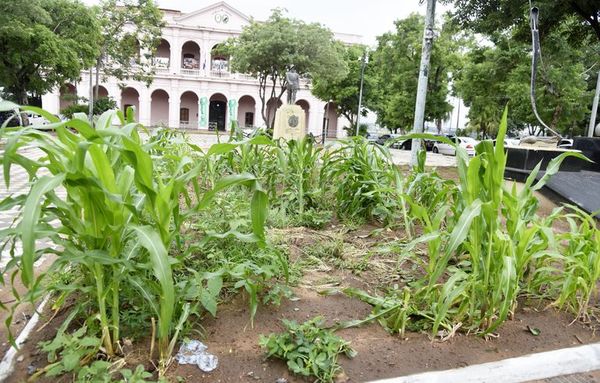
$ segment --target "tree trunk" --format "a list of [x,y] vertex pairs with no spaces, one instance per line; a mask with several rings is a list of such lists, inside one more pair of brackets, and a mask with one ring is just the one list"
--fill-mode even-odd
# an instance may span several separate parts
[[561,104],[558,104],[555,109],[553,115],[552,121],[550,127],[552,129],[556,131],[558,131],[558,129],[556,128],[558,124],[558,120],[559,120],[562,113],[563,107]]
[[95,70],[96,70],[95,86],[94,91],[94,100],[96,100],[98,99],[99,89],[99,75],[101,64],[101,57],[99,57],[97,61]]
[[28,99],[27,92],[23,90],[20,90],[17,95],[18,103],[21,105],[28,105]]

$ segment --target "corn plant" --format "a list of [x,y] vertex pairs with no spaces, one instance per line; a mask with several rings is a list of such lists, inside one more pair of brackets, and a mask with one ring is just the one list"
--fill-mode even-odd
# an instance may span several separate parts
[[363,137],[355,137],[344,141],[341,147],[328,154],[324,160],[326,164],[323,169],[323,178],[332,184],[331,186],[335,191],[336,210],[339,217],[351,219],[355,218],[371,220],[377,219],[388,223],[392,217],[396,204],[394,196],[397,172],[387,148],[376,145],[370,145]]
[[[50,126],[56,133],[56,137],[30,128],[2,128],[0,135],[8,140],[2,158],[5,185],[9,187],[11,166],[20,166],[28,173],[31,187],[26,194],[9,197],[0,203],[1,208],[20,207],[20,214],[15,225],[3,231],[3,248],[9,247],[12,258],[5,271],[11,273],[11,280],[18,276],[28,291],[22,298],[16,294],[18,302],[33,301],[53,287],[44,284],[46,273],[34,275],[34,262],[50,250],[36,246],[36,240],[45,239],[57,246],[56,258],[50,270],[57,271],[76,267],[80,273],[78,288],[70,287],[59,293],[67,295],[77,290],[93,299],[101,331],[100,341],[109,357],[115,356],[120,336],[120,304],[122,284],[131,285],[149,304],[158,319],[157,333],[160,375],[166,370],[180,329],[189,312],[189,304],[179,297],[174,284],[172,268],[178,263],[169,254],[169,250],[179,235],[181,227],[190,216],[209,206],[217,192],[233,186],[244,185],[252,190],[251,215],[253,235],[259,243],[264,240],[263,226],[266,213],[267,197],[251,174],[229,175],[214,183],[209,190],[198,187],[201,166],[188,156],[168,158],[171,174],[168,178],[158,171],[161,159],[154,158],[149,154],[154,144],[144,144],[138,133],[139,124],[134,122],[130,110],[127,119],[119,112],[111,111],[104,113],[93,127],[80,115],[67,122],[61,122],[39,108],[25,108],[40,114],[52,122]],[[26,145],[35,145],[45,153],[38,161],[29,159],[19,152]],[[187,186],[194,182],[195,199],[189,198]],[[60,187],[65,189],[67,198],[61,199],[55,191]],[[214,146],[212,152],[225,152],[232,147]],[[121,120],[121,128],[112,127],[114,118]],[[23,248],[21,255],[15,250],[20,242]],[[183,209],[179,198],[187,202]]]
[[590,302],[597,299],[597,286],[600,279],[600,232],[597,221],[592,214],[588,214],[576,206],[568,205],[569,212],[558,211],[548,220],[548,224],[555,220],[565,220],[569,226],[569,231],[556,234],[549,249],[545,251],[537,253],[534,258],[534,265],[528,287],[529,291],[542,297],[554,300],[553,305],[566,309],[575,314],[578,319],[589,322],[591,309]]
[[[404,197],[410,207],[409,214],[420,221],[425,233],[406,245],[404,250],[408,255],[418,245],[424,243],[428,246],[428,257],[423,261],[416,260],[422,267],[424,277],[409,285],[410,302],[403,304],[406,293],[400,298],[384,299],[354,292],[347,292],[370,303],[379,302],[371,319],[390,318],[411,318],[437,334],[440,327],[452,334],[461,325],[473,331],[485,334],[491,333],[513,312],[518,294],[527,278],[533,259],[543,253],[554,240],[550,229],[536,224],[536,199],[533,192],[542,188],[549,178],[557,172],[562,161],[569,155],[586,160],[581,154],[571,152],[562,154],[550,162],[543,177],[536,181],[540,165],[535,168],[520,191],[505,188],[504,174],[506,155],[503,144],[507,123],[507,111],[504,112],[495,147],[487,140],[476,146],[476,155],[470,160],[465,150],[455,145],[458,165],[459,180],[456,185],[457,192],[452,192],[452,186],[440,187],[439,181],[424,183],[425,176],[415,176],[419,193],[414,193],[409,186]],[[401,320],[389,330],[403,332],[407,321]],[[416,134],[407,138],[437,138],[424,134]],[[424,187],[437,188],[428,191]],[[385,311],[381,306],[385,302]]]

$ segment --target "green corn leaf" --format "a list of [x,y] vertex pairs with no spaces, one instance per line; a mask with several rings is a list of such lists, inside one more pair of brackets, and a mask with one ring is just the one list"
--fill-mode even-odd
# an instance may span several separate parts
[[41,211],[41,206],[44,195],[58,187],[64,180],[65,176],[61,174],[56,176],[42,176],[33,186],[28,196],[23,209],[22,221],[19,225],[23,247],[23,252],[21,260],[21,278],[23,283],[26,287],[31,288],[33,283],[34,273],[33,266],[35,259],[35,251],[36,229]]
[[165,339],[168,337],[173,318],[174,308],[176,304],[175,297],[174,285],[171,266],[166,249],[161,240],[160,235],[149,226],[132,226],[141,246],[147,250],[151,260],[153,272],[161,287],[160,304],[159,330],[158,333],[159,339]]
[[29,111],[33,112],[46,119],[48,122],[53,123],[59,123],[61,122],[59,118],[58,118],[52,114],[38,107],[32,106],[26,105],[28,106],[21,106],[20,109],[24,111]]
[[273,145],[274,143],[268,137],[264,136],[258,136],[242,141],[236,142],[232,142],[213,144],[209,149],[206,156],[210,156],[218,154],[223,154],[229,152],[234,149],[241,146],[249,144],[254,145]]
[[541,178],[532,188],[533,191],[539,190],[546,184],[550,177],[558,172],[561,164],[565,158],[570,157],[575,157],[588,162],[593,162],[581,153],[577,152],[565,152],[560,155],[552,159],[549,163],[544,174]]
[[432,270],[429,281],[430,286],[436,283],[443,273],[447,266],[449,260],[468,235],[472,223],[475,218],[480,215],[482,206],[481,200],[477,199],[471,205],[466,207],[452,231],[445,249],[443,257],[437,261]]
[[259,241],[264,243],[265,237],[264,229],[264,225],[266,221],[268,200],[267,194],[261,190],[255,190],[251,202],[251,218],[253,233],[258,237]]
[[227,176],[222,178],[215,184],[213,188],[205,193],[202,198],[198,205],[198,209],[203,209],[207,207],[210,203],[216,194],[222,190],[237,185],[246,185],[250,182],[256,181],[256,177],[249,173],[242,173],[244,174],[239,174]]

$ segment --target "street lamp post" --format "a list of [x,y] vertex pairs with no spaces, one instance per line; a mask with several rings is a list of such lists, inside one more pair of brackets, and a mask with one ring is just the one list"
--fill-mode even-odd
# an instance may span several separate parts
[[360,118],[360,113],[362,106],[363,87],[364,79],[364,73],[365,67],[368,62],[368,51],[369,50],[365,49],[362,62],[361,75],[360,87],[359,98],[356,123],[356,136],[360,135],[359,134]]

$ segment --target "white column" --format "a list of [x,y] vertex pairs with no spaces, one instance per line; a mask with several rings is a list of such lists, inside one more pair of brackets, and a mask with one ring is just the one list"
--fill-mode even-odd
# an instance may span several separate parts
[[178,92],[173,92],[173,94],[170,94],[169,101],[169,127],[177,129],[180,125],[179,117],[180,115],[180,98]]
[[82,71],[81,78],[80,82],[76,84],[76,91],[77,97],[83,97],[87,100],[89,100],[85,103],[89,102],[90,91],[89,80],[89,70],[84,70],[86,71]]
[[170,61],[169,66],[170,64],[169,73],[172,74],[178,75],[180,74],[182,55],[182,45],[178,37],[173,37],[173,42],[170,48]]
[[259,98],[257,102],[255,98],[254,116],[253,127],[257,127],[261,125],[262,118],[261,113],[261,107],[259,103],[260,101],[260,99]]
[[139,122],[145,126],[149,126],[151,122],[151,99],[149,89],[145,86],[141,91],[139,98],[139,117],[140,121]]
[[203,74],[206,78],[210,76],[211,66],[212,65],[211,60],[210,53],[211,49],[211,45],[206,36],[207,35],[203,35],[203,43],[201,49],[202,64],[200,65],[206,64],[205,69],[203,65]]
[[42,95],[42,108],[47,111],[53,114],[60,114],[60,89],[54,89],[46,94]]
[[339,138],[343,138],[347,137],[347,131],[342,128],[345,126],[350,126],[349,122],[345,117],[341,116],[337,118],[337,128],[336,137]]
[[314,108],[311,112],[311,117],[312,115],[313,122],[310,126],[311,130],[310,131],[313,135],[318,136],[322,135],[323,131],[323,121],[325,114],[324,110],[326,103],[322,102],[316,102]]

